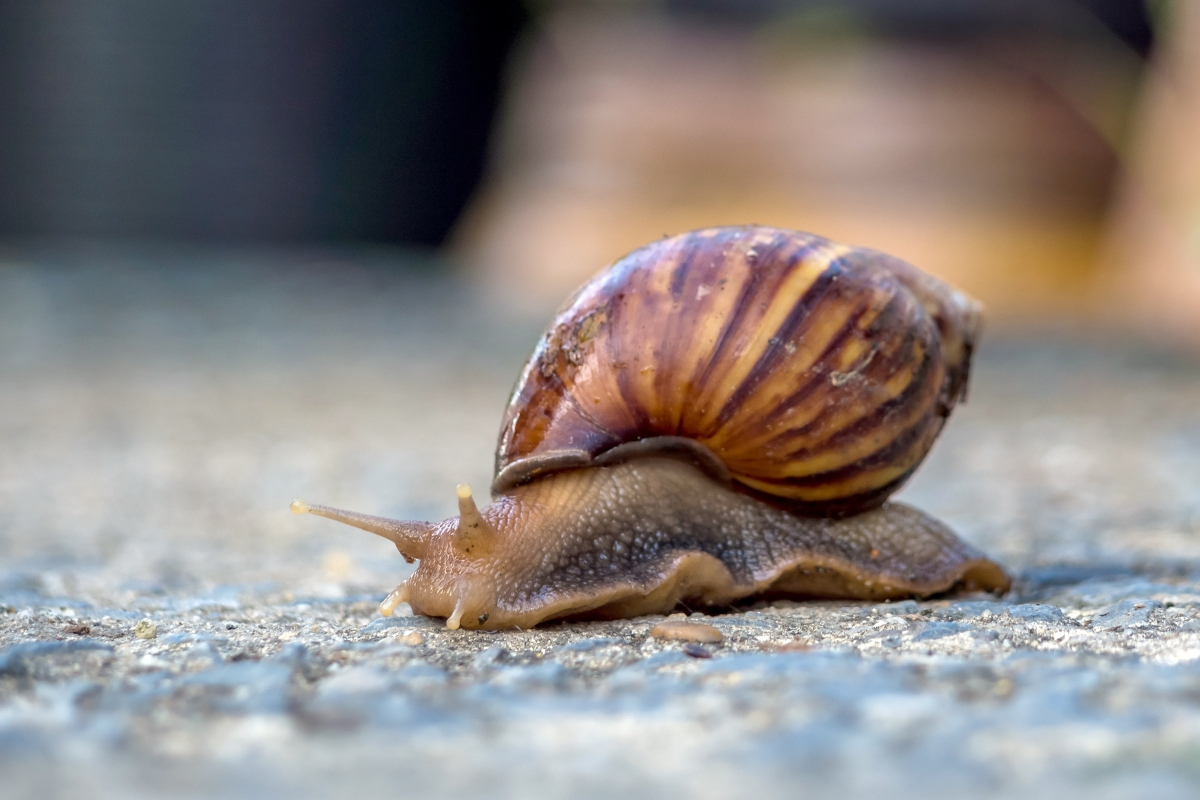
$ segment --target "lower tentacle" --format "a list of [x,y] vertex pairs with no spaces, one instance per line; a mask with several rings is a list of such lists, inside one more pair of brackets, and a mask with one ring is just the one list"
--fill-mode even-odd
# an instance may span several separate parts
[[398,606],[402,603],[408,602],[409,598],[409,594],[407,582],[405,582],[396,587],[380,604],[379,609],[382,616],[386,617],[390,617]]

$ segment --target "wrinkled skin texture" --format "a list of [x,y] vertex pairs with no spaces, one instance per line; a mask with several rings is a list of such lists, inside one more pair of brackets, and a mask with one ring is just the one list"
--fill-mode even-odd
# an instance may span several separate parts
[[458,517],[443,521],[432,533],[418,569],[404,590],[415,613],[449,618],[461,601],[461,626],[490,629],[532,626],[554,618],[616,618],[670,612],[681,603],[690,608],[721,608],[743,598],[765,594],[795,597],[881,599],[928,595],[955,589],[1006,591],[1009,581],[1003,570],[931,517],[903,504],[891,503],[872,511],[842,519],[800,517],[716,483],[690,463],[651,456],[612,466],[561,472],[499,497],[482,512],[493,532],[491,552],[467,555],[457,543]]

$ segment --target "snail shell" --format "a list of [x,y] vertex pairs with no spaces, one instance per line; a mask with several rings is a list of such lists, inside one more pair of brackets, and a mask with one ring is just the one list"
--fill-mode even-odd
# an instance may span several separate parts
[[875,251],[838,245],[820,237],[771,228],[739,227],[702,230],[663,240],[637,250],[584,286],[553,322],[523,371],[505,415],[497,454],[495,492],[503,492],[544,472],[588,466],[612,448],[654,437],[679,437],[699,444],[715,455],[739,488],[804,514],[854,513],[879,505],[914,472],[964,391],[979,317],[979,304],[899,260]]
[[793,231],[749,226],[706,229],[668,238],[634,251],[585,284],[558,314],[521,373],[504,417],[497,451],[492,503],[480,512],[466,486],[459,486],[460,515],[440,523],[401,522],[300,503],[292,505],[389,537],[407,559],[423,561],[411,579],[383,602],[384,614],[407,601],[417,613],[447,617],[450,627],[527,627],[552,618],[608,618],[669,611],[679,603],[714,608],[760,594],[873,599],[927,595],[960,586],[1003,592],[1010,583],[1005,571],[921,511],[885,500],[914,472],[966,388],[981,307],[961,293],[892,256]]

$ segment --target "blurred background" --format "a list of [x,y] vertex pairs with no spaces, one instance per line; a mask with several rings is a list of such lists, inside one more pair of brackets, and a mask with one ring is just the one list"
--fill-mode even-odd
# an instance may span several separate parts
[[802,229],[895,253],[979,295],[1000,321],[1124,316],[1200,333],[1196,261],[1200,244],[1197,4],[1122,0],[794,0],[330,2],[318,0],[0,1],[0,236],[9,241],[66,240],[296,243],[361,242],[444,247],[510,300],[545,307],[611,259],[655,237],[705,225],[754,222]]
[[[0,586],[59,595],[83,586],[94,597],[275,581],[333,594],[386,592],[406,568],[384,543],[287,514],[292,496],[403,517],[441,518],[454,512],[454,483],[488,486],[497,423],[513,378],[555,306],[588,275],[646,241],[707,225],[757,223],[791,227],[894,253],[976,294],[989,308],[974,397],[911,490],[929,508],[1015,564],[1093,543],[1096,514],[1165,515],[1164,490],[1183,506],[1171,520],[1200,518],[1191,467],[1157,457],[1131,420],[1151,416],[1192,459],[1195,400],[1195,357],[1163,363],[1160,342],[1186,354],[1200,348],[1200,3],[1127,0],[704,0],[582,2],[578,0],[0,0],[0,557]],[[1122,429],[1121,472],[1100,479],[1096,430]],[[1069,495],[1083,522],[1072,528],[1048,510]],[[1003,423],[1041,425],[987,449]],[[1071,493],[1042,494],[1072,464]],[[981,514],[980,491],[1008,504]],[[976,488],[947,490],[950,473]],[[1170,491],[1141,485],[1158,475]]]
[[441,2],[231,0],[0,0],[0,242],[171,242],[278,246],[344,244],[437,247],[498,299],[544,312],[590,273],[646,240],[702,226],[753,222],[791,227],[892,252],[967,289],[988,303],[994,323],[1134,322],[1165,338],[1200,335],[1200,13],[1195,2],[1124,0],[452,0]]
[[[850,797],[859,785],[875,796],[1000,796],[1005,775],[1032,776],[1023,796],[1121,797],[1095,782],[1132,774],[1141,794],[1174,798],[1156,778],[1174,769],[1192,786],[1200,745],[1195,666],[1200,653],[1200,120],[1200,0],[0,0],[0,769],[7,797],[395,797],[395,787],[473,786],[490,798],[531,774],[563,775],[516,796],[548,796],[577,782],[602,797],[624,779],[635,796],[703,798],[754,795]],[[392,517],[439,520],[456,513],[455,483],[489,487],[498,425],[515,376],[554,309],[586,277],[642,243],[700,226],[747,223],[780,225],[890,252],[967,289],[989,308],[970,395],[900,498],[927,510],[1014,571],[1019,601],[1062,604],[1071,635],[1021,633],[1018,643],[953,622],[972,654],[943,674],[913,648],[910,673],[881,614],[863,635],[864,670],[811,653],[845,684],[769,668],[770,714],[760,726],[734,679],[709,682],[683,718],[657,698],[675,678],[623,678],[556,704],[540,669],[487,640],[473,669],[497,675],[491,684],[447,683],[450,718],[420,710],[440,668],[400,674],[373,619],[379,601],[412,571],[387,540],[287,510],[293,497]],[[250,675],[292,673],[273,657],[300,648],[293,665],[389,664],[387,679],[284,679],[299,693],[286,714],[253,711],[286,696]],[[25,652],[61,652],[62,676],[24,684]],[[99,672],[79,672],[77,644],[115,648]],[[201,792],[203,761],[235,776],[224,791]],[[158,621],[156,641],[130,635],[144,615]],[[1088,641],[1074,620],[1113,615]],[[387,722],[350,730],[370,706]],[[777,697],[802,697],[779,717]],[[1180,673],[1131,671],[1180,663]],[[401,684],[423,703],[395,700]]]

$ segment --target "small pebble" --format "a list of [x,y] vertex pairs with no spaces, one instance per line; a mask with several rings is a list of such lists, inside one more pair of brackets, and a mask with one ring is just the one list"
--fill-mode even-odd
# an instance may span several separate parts
[[91,634],[91,629],[88,625],[80,623],[67,625],[64,630],[67,633],[80,636],[86,636]]
[[655,626],[651,631],[651,636],[657,639],[701,643],[720,643],[724,641],[724,636],[716,627],[706,624],[678,621],[668,621]]
[[155,623],[148,619],[143,619],[136,624],[133,630],[135,637],[147,640],[156,638],[157,634],[157,627]]
[[704,659],[709,659],[713,657],[711,652],[706,648],[699,644],[695,643],[689,643],[684,646],[683,651],[689,657]]
[[424,640],[422,634],[417,631],[406,631],[408,632],[398,633],[394,638],[396,642],[412,646],[417,646],[423,644]]

